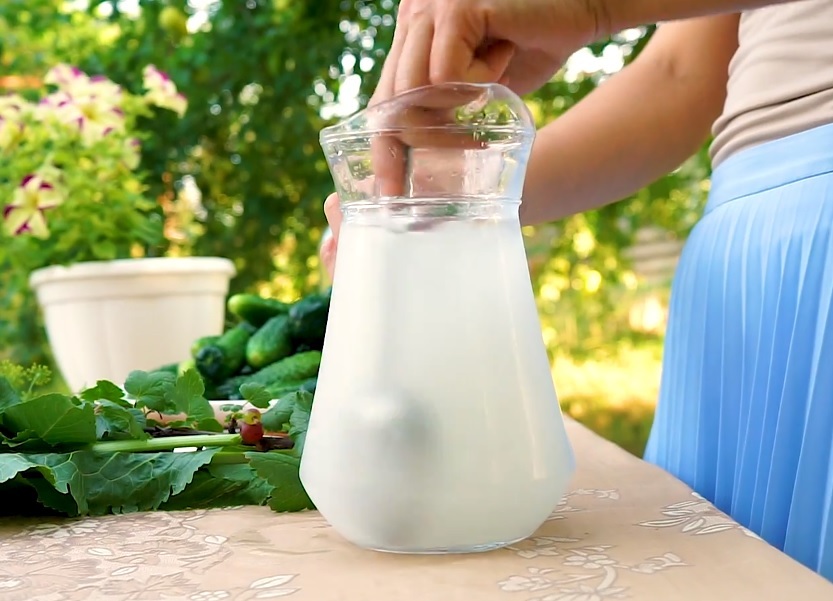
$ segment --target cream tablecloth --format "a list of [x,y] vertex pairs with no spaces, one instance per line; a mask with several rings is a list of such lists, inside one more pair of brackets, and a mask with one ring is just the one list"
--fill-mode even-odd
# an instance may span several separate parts
[[833,601],[833,586],[751,534],[673,478],[631,456],[574,423],[567,422],[579,467],[566,499],[534,537],[511,548],[480,555],[419,557],[387,555],[360,550],[343,541],[316,512],[278,515],[265,508],[138,514],[74,520],[0,522],[0,601],[53,601],[103,599],[111,601],[213,601],[287,598],[292,601],[598,601],[607,599],[732,601],[800,599],[804,601]]

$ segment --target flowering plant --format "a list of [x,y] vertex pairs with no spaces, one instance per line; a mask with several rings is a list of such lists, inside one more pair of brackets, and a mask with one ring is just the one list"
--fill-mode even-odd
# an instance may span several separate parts
[[156,200],[147,197],[142,173],[138,170],[142,135],[137,126],[140,117],[152,117],[154,107],[171,110],[181,117],[187,108],[186,101],[166,75],[150,64],[143,71],[144,92],[139,95],[131,93],[104,76],[90,76],[75,67],[58,64],[45,75],[44,82],[48,87],[40,98],[31,101],[19,95],[0,96],[0,208],[3,222],[0,237],[0,261],[26,272],[46,265],[134,257],[163,241],[163,215]]

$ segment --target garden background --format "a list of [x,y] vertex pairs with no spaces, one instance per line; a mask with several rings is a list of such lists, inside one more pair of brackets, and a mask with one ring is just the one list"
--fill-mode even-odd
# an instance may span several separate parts
[[[185,118],[156,119],[150,139],[144,142],[142,163],[150,188],[166,212],[167,254],[227,256],[235,262],[239,273],[232,283],[232,292],[253,291],[287,300],[322,285],[317,250],[325,224],[321,204],[333,187],[318,142],[319,129],[363,106],[374,87],[392,33],[397,1],[385,0],[6,0],[0,3],[0,93],[31,93],[49,68],[59,62],[76,65],[91,74],[103,74],[130,89],[140,88],[142,67],[150,63],[169,73],[190,102]],[[701,211],[708,189],[709,168],[704,149],[679,169],[625,201],[544,227],[525,229],[531,271],[558,393],[565,411],[635,454],[643,452],[659,384],[661,349],[670,279],[679,248]],[[638,54],[654,30],[646,28],[628,31],[576,54],[547,86],[525,98],[540,125],[560,115]],[[0,357],[23,363],[51,362],[37,306],[25,282],[28,274],[12,271],[0,261]],[[0,236],[0,256],[8,239]]]

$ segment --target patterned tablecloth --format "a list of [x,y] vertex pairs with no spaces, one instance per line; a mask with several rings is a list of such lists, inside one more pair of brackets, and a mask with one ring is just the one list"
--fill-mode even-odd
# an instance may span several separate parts
[[102,599],[113,601],[212,601],[287,598],[292,601],[598,601],[607,599],[731,601],[800,599],[804,601],[833,601],[833,586],[751,534],[673,478],[618,449],[572,421],[567,423],[580,465],[568,496],[534,537],[511,548],[480,555],[454,556],[397,556],[360,550],[343,541],[316,512],[278,515],[265,508],[238,508],[226,510],[148,513],[75,520],[0,521],[0,601],[52,601]]

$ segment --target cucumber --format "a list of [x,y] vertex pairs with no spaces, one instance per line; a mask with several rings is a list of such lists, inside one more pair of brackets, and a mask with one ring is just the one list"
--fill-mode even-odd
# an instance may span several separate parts
[[195,358],[201,349],[210,344],[216,343],[219,339],[221,335],[210,335],[198,338],[191,346],[191,357]]
[[244,366],[246,355],[246,346],[255,329],[251,324],[242,322],[223,333],[216,342],[204,346],[198,353],[195,359],[197,370],[207,379],[211,382],[218,382],[231,376]]
[[256,327],[261,327],[271,318],[281,314],[286,314],[289,309],[289,305],[275,299],[265,298],[258,295],[241,293],[231,296],[227,302],[227,307],[228,311],[240,319],[249,323]]
[[183,361],[178,364],[176,374],[179,375],[183,375],[187,370],[195,368],[195,361],[192,357]]
[[244,383],[248,381],[248,376],[242,375],[229,378],[216,387],[216,393],[218,397],[224,400],[242,400],[242,395],[240,392],[240,386]]
[[266,387],[267,392],[269,392],[273,399],[278,398],[290,393],[301,391],[307,379],[303,380],[286,380],[280,381],[272,385]]
[[289,356],[293,351],[293,345],[289,332],[288,319],[287,315],[281,314],[270,319],[248,339],[246,350],[246,362],[254,368],[261,368]]
[[172,374],[177,375],[180,363],[172,363],[165,365],[161,366],[152,371],[157,372],[163,372]]
[[330,303],[330,295],[314,293],[303,298],[292,305],[288,312],[290,332],[296,346],[318,350],[322,349],[326,328]]
[[321,359],[321,351],[309,351],[296,354],[280,360],[262,369],[248,377],[248,381],[259,383],[271,390],[286,386],[298,386],[306,380],[317,375]]

